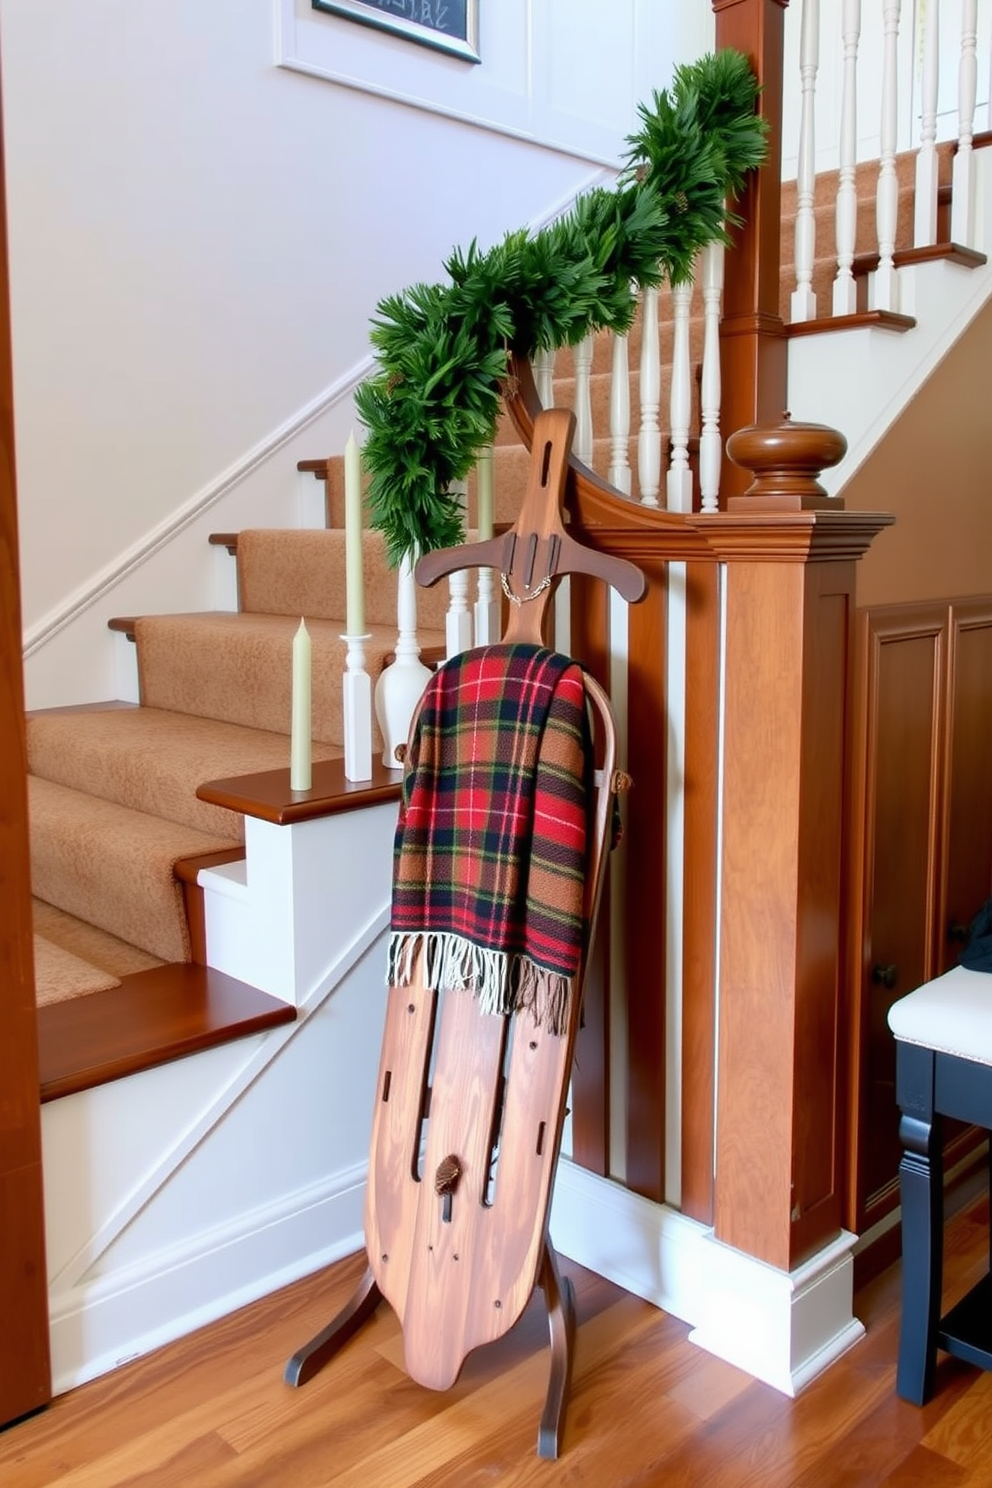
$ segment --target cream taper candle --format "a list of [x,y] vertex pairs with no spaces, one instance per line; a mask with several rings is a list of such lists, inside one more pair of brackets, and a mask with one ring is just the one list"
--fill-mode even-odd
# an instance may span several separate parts
[[485,541],[493,536],[494,511],[493,456],[492,446],[487,446],[479,451],[477,466],[477,525],[478,541]]
[[362,534],[361,450],[352,431],[347,441],[344,460],[345,490],[346,607],[346,627],[348,635],[364,635],[364,590]]
[[311,640],[303,618],[294,637],[292,651],[292,692],[290,788],[294,791],[308,791],[312,783],[312,746],[311,742],[312,682]]

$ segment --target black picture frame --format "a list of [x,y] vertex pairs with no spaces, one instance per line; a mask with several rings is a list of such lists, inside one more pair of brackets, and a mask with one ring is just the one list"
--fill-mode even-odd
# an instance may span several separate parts
[[450,54],[473,63],[481,62],[478,46],[478,0],[311,0],[312,9],[343,17],[371,27],[390,32],[421,45]]

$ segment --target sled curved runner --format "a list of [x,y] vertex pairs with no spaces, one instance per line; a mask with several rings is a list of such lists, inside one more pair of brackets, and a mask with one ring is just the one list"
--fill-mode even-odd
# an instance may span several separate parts
[[[410,986],[389,987],[373,1120],[365,1217],[368,1269],[353,1298],[336,1318],[289,1361],[284,1378],[298,1386],[313,1376],[385,1298],[401,1321],[406,1372],[425,1387],[442,1390],[453,1385],[469,1352],[509,1331],[539,1285],[550,1317],[551,1375],[538,1438],[539,1456],[557,1457],[570,1381],[575,1317],[571,1282],[561,1279],[547,1227],[580,1011],[583,979],[609,849],[617,785],[615,726],[608,698],[594,678],[583,675],[598,760],[588,841],[584,902],[586,938],[564,1032],[554,1032],[527,1009],[503,1015],[482,1012],[472,993],[429,990],[416,964]],[[564,410],[548,410],[537,420],[528,491],[514,528],[499,539],[426,555],[417,565],[417,580],[428,585],[455,570],[484,564],[499,567],[510,603],[504,641],[541,644],[547,604],[562,573],[595,573],[633,602],[644,593],[644,578],[633,565],[579,546],[562,527],[561,505],[574,417]]]

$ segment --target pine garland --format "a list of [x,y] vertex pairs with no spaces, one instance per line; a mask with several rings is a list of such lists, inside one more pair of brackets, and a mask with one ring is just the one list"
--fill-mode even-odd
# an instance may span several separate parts
[[379,369],[356,389],[356,407],[367,432],[363,458],[369,472],[369,523],[384,533],[390,563],[396,566],[405,554],[452,546],[464,540],[463,515],[450,484],[465,478],[482,448],[494,438],[510,349],[522,356],[577,343],[594,330],[628,331],[636,311],[636,288],[689,280],[698,251],[708,243],[727,240],[730,201],[738,195],[748,172],[765,159],[766,122],[755,113],[757,86],[746,57],[729,48],[676,69],[670,91],[654,91],[651,106],[639,105],[640,129],[628,138],[629,149],[615,190],[596,189],[581,197],[567,215],[537,233],[516,230],[484,254],[473,240],[466,252],[455,248],[445,265],[447,284],[418,284],[379,303],[370,333]]

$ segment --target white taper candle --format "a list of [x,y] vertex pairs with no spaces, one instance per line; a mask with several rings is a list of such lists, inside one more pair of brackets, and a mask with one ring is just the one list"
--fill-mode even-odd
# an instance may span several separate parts
[[303,618],[294,637],[292,651],[292,691],[290,788],[294,791],[310,791],[312,780],[311,712],[312,708],[311,640]]
[[364,635],[364,591],[362,535],[361,451],[353,432],[347,440],[344,459],[345,491],[346,604],[346,626],[348,635]]

